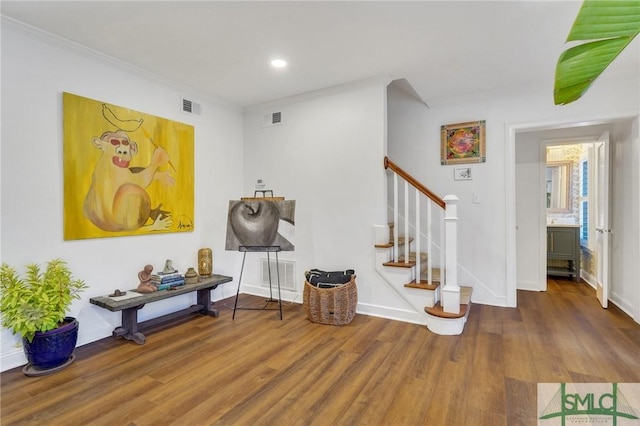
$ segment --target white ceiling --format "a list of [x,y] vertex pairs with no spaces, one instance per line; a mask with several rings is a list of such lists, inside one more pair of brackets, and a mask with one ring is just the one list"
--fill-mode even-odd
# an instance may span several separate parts
[[[213,96],[241,106],[248,106],[372,77],[406,78],[425,102],[430,103],[471,93],[515,88],[523,85],[542,84],[552,89],[555,64],[560,53],[566,48],[565,39],[581,5],[581,1],[339,1],[250,2],[234,1],[1,1],[2,14],[195,89],[204,96]],[[610,72],[638,68],[638,40],[620,56]],[[269,61],[275,57],[285,58],[290,64],[286,70],[271,69]]]

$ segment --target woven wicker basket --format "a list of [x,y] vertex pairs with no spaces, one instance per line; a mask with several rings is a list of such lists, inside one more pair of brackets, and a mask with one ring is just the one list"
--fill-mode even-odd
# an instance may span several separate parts
[[319,288],[311,284],[305,280],[303,296],[303,303],[307,317],[310,321],[323,324],[342,325],[350,323],[355,316],[357,301],[357,289],[354,275],[353,274],[351,280],[345,284],[332,288]]

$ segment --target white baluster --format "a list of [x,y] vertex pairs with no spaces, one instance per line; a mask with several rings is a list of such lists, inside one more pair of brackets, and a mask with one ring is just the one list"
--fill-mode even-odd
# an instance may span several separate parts
[[405,258],[404,263],[409,263],[410,259],[409,258],[409,223],[410,219],[409,214],[409,183],[405,180],[404,187],[404,233],[405,239],[404,250],[404,254]]
[[415,193],[415,234],[416,242],[415,246],[416,258],[416,278],[415,280],[418,285],[421,281],[421,269],[420,246],[421,233],[420,218],[420,193],[416,188]]
[[427,202],[427,251],[426,249],[427,257],[427,283],[431,286],[433,278],[432,263],[432,203],[429,199]]
[[445,213],[445,236],[446,240],[445,245],[446,256],[445,275],[445,285],[442,292],[442,305],[444,312],[453,313],[460,313],[460,288],[458,284],[457,273],[457,205],[459,198],[453,195],[448,195],[443,198],[446,204]]
[[394,182],[393,186],[394,190],[394,216],[393,245],[394,243],[393,252],[393,261],[396,262],[398,261],[398,248],[399,250],[398,241],[398,175],[394,171]]

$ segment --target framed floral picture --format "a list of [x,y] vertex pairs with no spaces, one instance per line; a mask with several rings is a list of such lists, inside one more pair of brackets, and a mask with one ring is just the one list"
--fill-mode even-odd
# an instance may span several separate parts
[[473,163],[480,163],[486,161],[485,146],[485,120],[478,121],[452,124],[441,126],[441,165]]

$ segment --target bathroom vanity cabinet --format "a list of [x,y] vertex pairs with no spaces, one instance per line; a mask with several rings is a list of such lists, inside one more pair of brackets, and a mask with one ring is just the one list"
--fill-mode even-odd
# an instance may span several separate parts
[[[579,233],[580,229],[579,225],[561,225],[557,226],[547,226],[547,275],[572,277],[578,282],[580,278],[580,244]],[[551,264],[559,264],[561,263],[567,266],[556,266]],[[565,262],[549,262],[553,260],[567,261]]]

